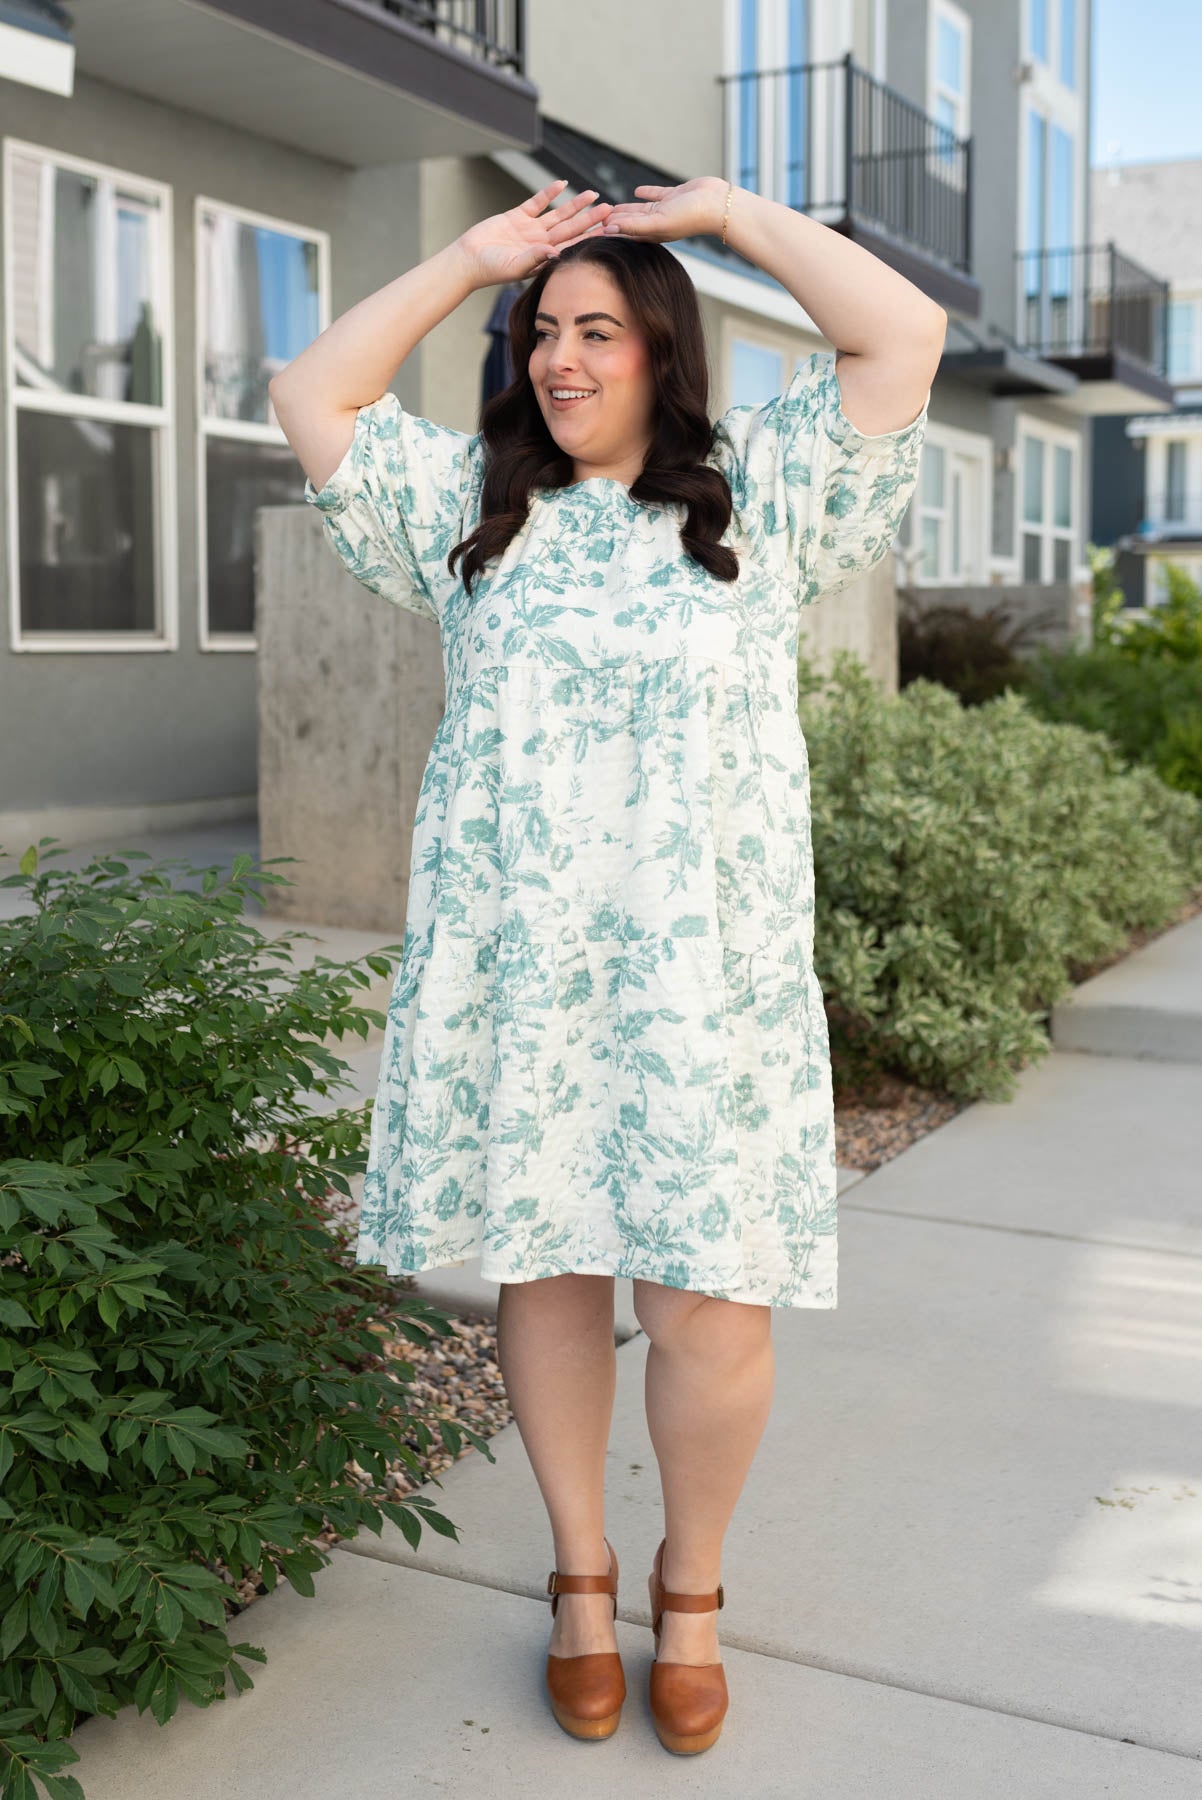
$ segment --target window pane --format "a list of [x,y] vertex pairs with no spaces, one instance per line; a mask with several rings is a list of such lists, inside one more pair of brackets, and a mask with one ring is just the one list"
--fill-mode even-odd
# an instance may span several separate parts
[[958,94],[963,92],[962,54],[961,35],[946,17],[940,16],[937,22],[936,67],[936,79],[944,87]]
[[150,632],[156,628],[155,581],[155,434],[152,428],[72,418],[20,409],[17,415],[17,471],[21,626],[25,631]]
[[[1046,287],[1056,301],[1067,301],[1073,285],[1073,266],[1071,248],[1073,244],[1074,144],[1072,137],[1054,123],[1051,128],[1050,185],[1048,228],[1048,244],[1056,253],[1045,259]],[[1067,342],[1070,336],[1065,306],[1058,306],[1055,313],[1059,329],[1056,342]]]
[[1197,301],[1176,299],[1168,302],[1168,357],[1167,372],[1170,379],[1181,379],[1192,374],[1195,368],[1194,329]]
[[1076,15],[1075,0],[1060,0],[1060,80],[1067,88],[1075,88],[1076,34]]
[[921,524],[921,533],[922,555],[919,562],[918,573],[923,579],[934,580],[940,575],[940,552],[941,520],[924,515]]
[[1056,445],[1053,450],[1053,471],[1054,503],[1053,524],[1068,529],[1072,524],[1072,452],[1067,446]]
[[1166,444],[1167,460],[1167,489],[1164,516],[1167,520],[1182,521],[1186,518],[1186,501],[1185,484],[1187,443],[1183,440],[1171,440]]
[[43,159],[18,154],[12,158],[9,203],[13,230],[12,301],[17,385],[48,391],[78,393],[110,400],[161,405],[161,339],[153,289],[153,269],[161,220],[158,202],[124,190],[118,181],[59,168]]
[[731,405],[759,405],[781,393],[785,384],[782,353],[760,345],[734,340],[732,361],[732,393]]
[[1057,536],[1053,541],[1053,581],[1069,581],[1071,574],[1071,541]]
[[1023,520],[1043,522],[1043,492],[1044,446],[1040,439],[1024,435],[1023,472]]
[[1024,581],[1037,582],[1041,579],[1041,539],[1037,534],[1024,533],[1022,541],[1023,549],[1023,568],[1022,577]]
[[1034,57],[1046,62],[1048,53],[1047,44],[1047,11],[1046,0],[1031,0],[1030,11],[1030,52]]
[[206,416],[270,424],[267,382],[320,333],[317,244],[293,235],[262,227],[211,209],[200,213],[205,304],[204,405]]
[[942,507],[944,503],[945,452],[943,447],[935,444],[925,444],[922,451],[919,470],[920,504]]
[[257,444],[209,436],[206,441],[208,590],[208,623],[211,634],[254,632],[254,523],[258,506],[302,503],[304,476],[289,445]]

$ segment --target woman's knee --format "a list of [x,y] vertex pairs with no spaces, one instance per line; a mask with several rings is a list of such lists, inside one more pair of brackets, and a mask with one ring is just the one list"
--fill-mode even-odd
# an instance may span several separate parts
[[739,1357],[760,1348],[769,1336],[771,1309],[766,1305],[753,1305],[675,1288],[636,1278],[633,1283],[633,1300],[636,1317],[651,1343],[660,1346],[693,1346],[705,1353]]

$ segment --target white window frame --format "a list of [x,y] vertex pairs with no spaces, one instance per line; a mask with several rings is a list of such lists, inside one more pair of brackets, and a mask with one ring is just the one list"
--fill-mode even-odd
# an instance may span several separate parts
[[1045,82],[1053,84],[1062,95],[1081,96],[1082,54],[1086,8],[1085,0],[1075,0],[1074,60],[1073,83],[1071,87],[1060,81],[1062,27],[1064,0],[1046,0],[1048,27],[1047,59],[1038,56],[1033,46],[1032,22],[1032,0],[1021,0],[1022,55]]
[[[923,458],[931,447],[944,451],[947,466],[955,459],[970,464],[976,492],[977,505],[968,504],[967,515],[969,542],[965,570],[956,572],[947,567],[951,546],[950,478],[944,506],[935,508],[923,500],[922,472],[907,516],[910,531],[906,556],[913,559],[906,576],[907,584],[919,587],[988,586],[992,577],[990,547],[992,540],[992,486],[993,440],[988,436],[929,420],[924,438]],[[920,562],[923,543],[922,522],[929,515],[944,521],[944,567],[932,576],[924,572]]]
[[[4,404],[7,469],[5,501],[8,536],[9,648],[16,653],[47,653],[172,651],[178,648],[178,516],[176,483],[175,338],[172,250],[174,236],[171,186],[140,174],[23,139],[7,136],[2,139],[4,331]],[[45,393],[17,384],[14,310],[15,248],[14,210],[11,202],[13,165],[18,157],[32,158],[103,181],[108,180],[156,205],[161,227],[154,235],[152,289],[161,341],[163,402],[160,406],[107,400],[85,395]],[[155,434],[151,460],[155,541],[155,586],[158,629],[152,632],[21,631],[17,436],[18,412],[25,410],[150,428]]]
[[[806,40],[799,52],[789,48],[793,0],[758,0],[755,68],[768,71],[836,58],[852,45],[843,41],[841,25],[820,0],[804,0],[804,25]],[[775,75],[756,85],[759,107],[756,155],[762,190],[768,197],[788,204],[786,137],[780,117],[786,77]],[[813,112],[805,120],[806,143],[813,160],[807,174],[810,195],[828,193],[830,185],[829,140],[833,125],[831,76],[825,74],[810,82],[804,75],[798,76],[803,107],[808,103]],[[725,169],[736,170],[741,128],[740,96],[750,91],[750,84],[727,83],[726,143],[723,147]],[[726,0],[723,22],[724,73],[731,76],[743,73],[740,58],[741,0]],[[839,209],[820,206],[806,209],[821,220],[828,211],[833,219]],[[833,31],[839,31],[838,49],[824,39]],[[841,154],[841,140],[837,142],[834,153]]]
[[198,641],[201,652],[253,652],[258,648],[255,633],[214,632],[209,629],[207,443],[209,437],[285,446],[288,441],[278,424],[208,418],[205,412],[205,357],[208,335],[202,213],[215,211],[239,221],[315,243],[318,251],[318,334],[330,324],[331,292],[330,264],[331,252],[330,234],[318,228],[250,210],[207,195],[195,196],[193,222],[196,338],[195,353],[196,437],[195,441],[198,597]]
[[1174,287],[1170,291],[1169,302],[1170,308],[1189,312],[1191,317],[1190,333],[1192,354],[1192,361],[1187,368],[1180,370],[1168,369],[1167,374],[1169,380],[1174,383],[1192,382],[1202,378],[1202,291]]
[[[1082,443],[1080,434],[1024,413],[1019,413],[1015,422],[1017,476],[1014,486],[1014,531],[1013,564],[1017,584],[1048,586],[1058,580],[1053,571],[1053,542],[1067,540],[1070,546],[1069,570],[1065,580],[1073,584],[1080,580],[1081,491]],[[1028,437],[1040,439],[1044,446],[1043,518],[1037,525],[1024,519],[1026,441]],[[1054,497],[1054,452],[1055,447],[1066,447],[1070,454],[1070,525],[1066,527],[1056,525],[1053,519]],[[1026,577],[1023,538],[1034,533],[1041,539],[1040,573],[1034,585]]]
[[[1166,415],[1159,420],[1160,429],[1146,434],[1145,441],[1145,474],[1144,517],[1155,526],[1180,528],[1192,525],[1202,533],[1202,422],[1184,415]],[[1186,472],[1185,485],[1186,513],[1184,519],[1174,520],[1167,517],[1168,483],[1168,446],[1171,441],[1185,443]],[[1163,502],[1154,508],[1152,503],[1157,497]]]
[[[932,0],[927,21],[926,111],[929,118],[936,119],[936,100],[945,95],[954,103],[956,115],[953,131],[958,140],[971,136],[972,61],[972,21],[968,14],[951,0]],[[961,38],[963,87],[957,94],[944,88],[938,77],[938,29],[940,20],[951,27]],[[954,150],[946,156],[933,143],[926,159],[927,169],[931,176],[953,183],[958,179],[959,169]]]

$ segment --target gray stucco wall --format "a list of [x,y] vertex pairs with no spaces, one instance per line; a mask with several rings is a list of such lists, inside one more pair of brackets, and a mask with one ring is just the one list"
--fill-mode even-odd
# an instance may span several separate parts
[[[117,806],[235,796],[254,798],[257,784],[256,651],[199,649],[196,453],[194,199],[199,194],[330,232],[332,316],[420,259],[419,164],[353,172],[82,77],[69,100],[0,80],[0,132],[10,136],[152,178],[172,187],[176,434],[175,468],[178,514],[179,647],[173,650],[13,652],[6,628],[0,650],[0,814],[58,807]],[[403,398],[417,406],[420,352],[396,384]],[[8,512],[0,507],[0,578],[7,588]],[[0,484],[7,481],[6,445],[0,433]]]

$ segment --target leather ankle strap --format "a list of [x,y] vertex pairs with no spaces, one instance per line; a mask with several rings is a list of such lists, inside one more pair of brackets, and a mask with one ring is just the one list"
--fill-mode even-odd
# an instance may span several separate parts
[[607,1538],[606,1545],[611,1561],[610,1571],[603,1575],[571,1575],[552,1570],[548,1578],[547,1593],[552,1596],[552,1617],[556,1614],[558,1596],[562,1593],[608,1593],[613,1599],[614,1615],[616,1619],[616,1601],[618,1581],[617,1559]]
[[721,1609],[724,1605],[724,1596],[723,1587],[720,1583],[715,1591],[708,1593],[678,1593],[659,1587],[657,1593],[657,1605],[662,1610],[671,1610],[688,1613]]

